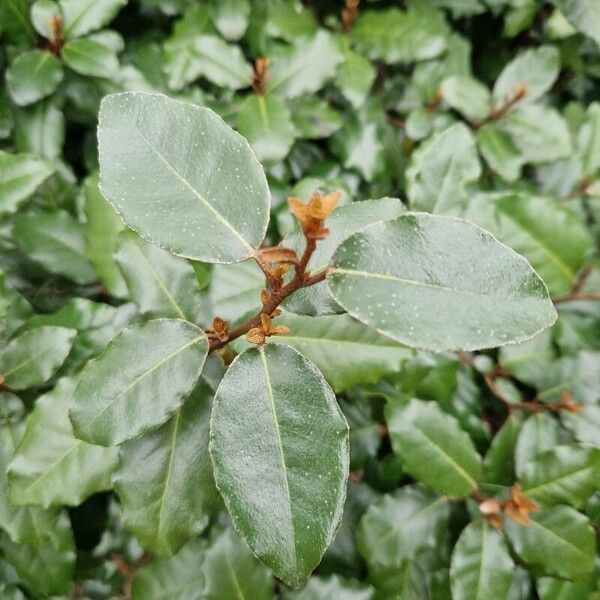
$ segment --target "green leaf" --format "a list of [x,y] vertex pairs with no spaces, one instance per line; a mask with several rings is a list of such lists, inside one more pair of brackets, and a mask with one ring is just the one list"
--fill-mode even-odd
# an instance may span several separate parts
[[238,117],[238,124],[239,132],[249,141],[259,160],[266,163],[279,161],[285,158],[288,154],[296,136],[296,131],[292,123],[290,112],[282,99],[274,95],[250,94],[240,106]]
[[207,5],[193,5],[180,20],[175,23],[171,36],[164,41],[164,62],[162,67],[168,78],[169,88],[173,90],[181,90],[186,84],[190,83],[199,77],[201,73],[200,61],[194,47],[195,40],[201,35],[206,32],[209,26],[209,9]]
[[521,424],[521,420],[513,414],[511,414],[494,437],[490,446],[483,460],[481,480],[484,482],[500,485],[509,486],[514,482],[515,476],[515,449]]
[[553,46],[540,46],[533,49],[527,50],[519,55],[505,66],[494,84],[493,97],[496,104],[500,105],[508,99],[513,98],[521,86],[525,86],[526,92],[522,99],[512,104],[512,106],[531,104],[545,94],[552,86],[559,74],[559,54],[557,48]]
[[211,16],[215,26],[219,32],[225,39],[234,41],[240,39],[244,34],[248,27],[251,7],[249,0],[211,0]]
[[8,89],[15,104],[19,106],[24,106],[32,104],[50,95],[57,89],[63,78],[63,71],[60,61],[49,52],[40,50],[32,50],[20,54],[12,63],[6,73],[6,78]]
[[394,452],[399,455],[405,470],[437,493],[453,497],[466,496],[477,487],[477,482],[481,469],[481,460],[468,434],[461,429],[457,419],[443,412],[434,401],[429,402],[413,399],[407,405],[396,402],[387,404],[385,413]]
[[49,536],[43,538],[36,544],[20,544],[13,541],[4,533],[0,533],[0,548],[3,552],[5,558],[15,569],[17,573],[35,596],[45,598],[65,595],[69,593],[71,589],[75,565],[75,544],[67,512],[62,512]]
[[27,321],[26,328],[31,329],[43,326],[52,326],[65,327],[78,330],[78,334],[74,341],[73,346],[68,358],[68,366],[74,372],[84,365],[87,360],[100,352],[110,340],[137,317],[137,313],[133,304],[129,303],[114,307],[104,303],[98,303],[82,298],[75,297],[70,300],[57,312],[48,314],[38,314],[32,317]]
[[109,78],[115,76],[119,66],[118,60],[114,51],[100,43],[88,38],[79,38],[66,43],[63,49],[63,59],[66,65],[81,75],[103,78]]
[[20,250],[33,260],[41,264],[48,272],[63,276],[79,284],[85,285],[93,282],[96,278],[95,273],[85,254],[86,245],[82,224],[75,220],[66,212],[60,210],[53,212],[41,212],[26,214],[18,217],[13,228],[14,239]]
[[297,132],[302,139],[315,139],[328,138],[343,125],[343,119],[342,114],[332,107],[329,103],[314,96],[302,96],[289,101],[289,103],[292,119]]
[[117,236],[124,228],[124,224],[114,209],[101,195],[98,185],[98,179],[97,175],[92,175],[85,180],[83,187],[85,202],[84,208],[86,219],[84,230],[86,245],[86,255],[101,282],[105,285],[110,295],[121,298],[127,296],[127,285],[113,257],[117,244]]
[[248,260],[238,264],[228,265],[215,265],[212,274],[209,292],[209,299],[213,309],[213,313],[228,321],[233,321],[250,312],[257,312],[261,305],[260,292],[265,286],[265,280],[264,275],[254,260]]
[[327,600],[331,599],[340,600],[373,600],[375,597],[375,590],[369,585],[357,581],[353,579],[344,579],[338,575],[333,574],[326,577],[320,576],[311,577],[304,588],[299,591],[286,593],[284,597],[287,600]]
[[541,453],[567,441],[558,421],[550,415],[545,413],[540,413],[529,416],[523,424],[519,432],[515,449],[515,462],[516,474],[520,477],[524,472],[527,464]]
[[30,14],[31,16],[31,23],[37,32],[43,37],[50,40],[55,36],[52,30],[52,24],[55,18],[62,19],[62,15],[59,5],[53,0],[36,0],[31,6]]
[[24,389],[42,384],[50,379],[64,362],[72,347],[76,331],[61,327],[40,327],[32,330],[27,331],[11,341],[0,353],[0,373],[4,378],[4,385],[15,390]]
[[371,505],[362,517],[356,533],[359,550],[368,563],[370,572],[385,569],[397,569],[403,566],[407,559],[411,559],[425,548],[433,548],[443,539],[449,516],[449,504],[446,498],[437,496],[417,485],[405,486],[391,494],[386,494],[376,503]]
[[516,553],[526,564],[542,573],[568,579],[574,579],[584,577],[592,571],[595,553],[595,537],[594,532],[587,518],[569,506],[557,506],[530,514],[530,524],[526,526],[518,525],[509,519],[505,519],[505,530],[511,545]]
[[600,47],[600,7],[595,0],[552,0],[556,4],[570,23],[580,31],[592,38]]
[[600,488],[600,449],[577,445],[562,445],[537,455],[525,466],[521,475],[520,482],[524,493],[534,501],[544,506],[552,506],[556,504],[568,504],[576,508],[582,508],[594,491]]
[[219,37],[212,35],[202,35],[194,42],[194,52],[197,58],[197,72],[216,85],[229,88],[235,90],[251,86],[253,75],[253,70],[245,58],[239,47],[235,45],[228,44]]
[[271,600],[274,596],[273,579],[269,570],[257,560],[239,536],[231,528],[227,528],[218,534],[207,550],[203,567],[205,580],[204,599],[209,600],[221,600],[225,598],[232,598],[259,600]]
[[54,173],[55,169],[48,161],[26,154],[10,154],[0,150],[0,214],[14,213],[24,201],[28,199],[47,178]]
[[[391,219],[399,216],[406,211],[401,201],[396,198],[382,198],[375,200],[368,200],[352,203],[338,207],[327,220],[327,227],[330,233],[324,240],[320,241],[308,264],[308,269],[314,274],[321,272],[327,267],[337,246],[345,239],[369,224],[379,221]],[[284,303],[286,309],[293,312],[315,316],[331,314],[341,312],[340,308],[328,292],[326,283],[322,282],[305,289],[299,290]],[[299,257],[305,250],[305,238],[298,226],[281,242],[282,246],[295,250]]]
[[521,153],[524,162],[536,164],[550,162],[558,159],[567,157],[572,151],[571,139],[566,122],[558,112],[554,109],[538,105],[531,105],[517,108],[506,116],[499,124],[510,137],[513,143]]
[[509,135],[506,133],[494,123],[489,123],[480,128],[477,133],[477,141],[480,152],[489,166],[504,179],[510,183],[518,179],[521,173],[521,169],[525,161],[518,149],[512,141]]
[[549,577],[539,578],[536,583],[536,588],[541,600],[567,600],[582,599],[597,600],[597,591],[598,577],[595,572],[592,576],[572,582]]
[[173,557],[156,559],[136,571],[133,581],[131,599],[136,600],[163,599],[174,600],[204,600],[204,580],[203,565],[206,547],[206,540],[198,539],[188,543]]
[[52,391],[40,397],[36,402],[35,407],[28,417],[26,430],[16,453],[8,467],[8,480],[11,501],[16,504],[29,504],[40,505],[46,508],[52,505],[63,505],[76,506],[95,492],[111,489],[111,475],[117,464],[117,453],[115,449],[94,446],[75,438],[68,416],[68,401],[76,385],[73,380],[63,379]]
[[327,30],[320,29],[313,37],[297,39],[292,46],[284,47],[279,47],[274,50],[269,69],[268,92],[276,93],[286,98],[291,98],[316,92],[321,89],[326,82],[334,77],[337,67],[344,59],[339,43]]
[[179,318],[193,322],[197,321],[201,308],[201,299],[193,267],[185,260],[169,253],[156,246],[145,241],[133,232],[125,231],[118,237],[118,246],[115,257],[127,284],[132,299],[137,305],[142,313],[151,317]]
[[361,323],[346,315],[336,315],[314,318],[285,312],[274,321],[275,325],[285,325],[291,330],[291,334],[270,338],[272,343],[291,346],[315,363],[335,392],[340,392],[358,384],[377,383],[384,375],[399,372],[402,363],[413,355],[412,351],[366,327]]
[[366,100],[376,76],[376,70],[369,60],[363,56],[347,48],[345,62],[340,65],[336,76],[335,83],[342,93],[355,109],[360,107]]
[[432,59],[438,56],[445,50],[448,30],[442,13],[423,0],[418,0],[410,3],[407,13],[395,8],[379,11],[366,11],[362,13],[352,28],[351,35],[355,45],[373,60],[381,60],[389,64],[402,63],[410,63],[415,61]]
[[264,348],[246,350],[231,364],[217,391],[212,414],[210,447],[216,482],[235,525],[254,553],[290,586],[299,586],[320,561],[323,553],[332,540],[341,520],[348,469],[348,427],[331,390],[314,364],[291,348],[268,344]]
[[105,0],[98,2],[95,0],[59,0],[60,5],[64,21],[63,32],[66,39],[78,38],[91,32],[100,29],[111,21],[122,7],[126,5],[128,0]]
[[161,425],[179,408],[198,378],[207,354],[208,342],[204,332],[191,323],[174,319],[157,319],[140,325],[131,326],[115,337],[98,358],[90,362],[83,371],[70,403],[69,415],[77,437],[88,442],[103,445],[115,445],[136,437]]
[[[108,96],[102,100],[99,122],[100,184],[103,193],[115,207],[128,225],[150,241],[176,254],[208,262],[236,262],[251,255],[263,240],[268,220],[269,194],[264,173],[247,142],[210,110],[178,102],[161,95],[128,93]],[[183,122],[189,124],[185,130],[180,129]]]
[[569,291],[576,275],[592,245],[590,237],[579,216],[553,199],[523,194],[506,193],[493,196],[482,195],[473,201],[466,216],[480,226],[489,230],[502,241],[526,258],[542,278],[553,296],[565,294]]
[[510,555],[502,534],[492,528],[481,520],[470,524],[464,529],[453,550],[450,571],[450,577],[453,600],[477,600],[485,598],[500,600],[509,598],[509,592],[513,578],[514,563]]
[[406,168],[407,194],[412,206],[417,210],[446,214],[461,214],[468,201],[468,184],[478,180],[481,174],[481,168],[473,138],[468,128],[462,124],[455,124],[432,137],[412,154],[410,165]]
[[329,289],[335,300],[353,316],[391,338],[408,345],[436,351],[485,348],[525,340],[555,322],[556,314],[544,284],[526,261],[486,232],[469,222],[451,218],[417,213],[403,216],[391,221],[370,225],[347,239],[337,248],[327,280]]
[[33,310],[31,306],[23,296],[7,283],[6,275],[0,270],[0,340],[5,341],[21,327],[33,314]]
[[8,0],[10,1],[0,3],[0,30],[3,38],[17,44],[25,44],[30,41],[34,33],[28,18],[29,8],[29,4],[27,0]]
[[133,533],[146,550],[162,556],[177,553],[186,541],[202,532],[208,523],[209,510],[218,504],[208,450],[209,424],[212,400],[211,390],[206,383],[202,382],[167,422],[158,429],[123,444],[119,450],[120,466],[114,478],[115,490],[121,502],[124,526]]
[[52,160],[60,156],[65,134],[65,119],[62,111],[52,99],[48,99],[26,108],[15,108],[15,142],[18,151],[29,153]]
[[476,79],[467,75],[452,75],[443,81],[440,87],[441,94],[445,103],[458,112],[471,122],[477,123],[483,121],[489,114],[491,110],[491,96],[488,88]]

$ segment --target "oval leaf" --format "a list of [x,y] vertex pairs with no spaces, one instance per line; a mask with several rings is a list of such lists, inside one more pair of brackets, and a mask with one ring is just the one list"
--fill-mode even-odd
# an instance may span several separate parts
[[478,486],[476,482],[481,468],[481,461],[468,434],[461,429],[457,420],[450,415],[443,412],[435,402],[413,399],[407,404],[391,403],[386,406],[386,419],[394,451],[400,456],[404,469],[437,493],[452,496],[466,496]]
[[116,445],[161,425],[178,409],[198,379],[208,351],[208,341],[203,331],[191,323],[175,319],[157,319],[141,325],[134,325],[121,332],[107,347],[98,358],[88,363],[71,399],[69,413],[77,438],[101,445]]
[[347,239],[336,250],[328,277],[328,286],[335,300],[353,316],[391,338],[411,346],[436,351],[487,348],[528,339],[555,322],[556,313],[544,284],[526,261],[488,233],[469,222],[454,218],[415,213],[403,216],[391,221],[371,225]]
[[208,262],[227,263],[239,261],[251,255],[263,240],[268,222],[270,201],[265,175],[248,143],[211,110],[169,99],[163,95],[132,92],[106,96],[101,103],[98,133],[101,189],[106,198],[112,203],[128,225],[146,239],[176,254]]
[[493,529],[482,521],[470,523],[463,531],[452,553],[450,576],[453,600],[478,600],[487,598],[497,600],[507,600],[512,583],[514,563],[510,555],[502,534]]
[[245,351],[231,364],[217,391],[212,414],[210,447],[216,482],[236,527],[255,554],[269,566],[277,576],[293,587],[300,585],[317,565],[336,532],[341,519],[349,461],[347,424],[336,402],[334,394],[314,365],[291,347],[270,345]]
[[26,332],[11,341],[0,353],[0,373],[3,377],[5,386],[16,390],[23,389],[44,383],[55,374],[70,352],[76,334],[75,330],[62,327],[49,327],[39,327]]

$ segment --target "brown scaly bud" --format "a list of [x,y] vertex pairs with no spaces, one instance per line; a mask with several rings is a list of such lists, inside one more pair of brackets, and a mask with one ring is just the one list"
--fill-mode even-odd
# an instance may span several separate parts
[[261,316],[261,321],[260,325],[249,330],[246,335],[246,341],[259,345],[263,345],[267,337],[275,335],[284,335],[290,332],[289,328],[282,326],[272,326],[271,317],[263,313]]
[[583,410],[583,406],[573,401],[571,394],[565,390],[560,393],[559,399],[554,405],[557,409],[562,410],[573,413],[578,413]]
[[229,337],[229,324],[223,319],[219,317],[214,317],[211,327],[207,329],[207,333],[210,338],[217,339],[222,342],[228,341]]
[[358,16],[358,9],[360,0],[346,0],[345,4],[345,8],[341,12],[343,28],[344,32],[348,32],[352,26],[352,25]]
[[270,59],[266,57],[261,57],[256,59],[254,69],[254,74],[252,86],[254,90],[257,94],[264,94],[269,77],[268,74],[268,68],[270,63]]
[[502,509],[502,505],[500,501],[494,498],[489,498],[480,503],[479,509],[484,519],[496,529],[501,531],[503,522],[501,513]]
[[510,499],[504,504],[504,513],[516,523],[525,526],[529,525],[529,514],[538,510],[538,505],[533,502],[524,495],[519,484],[515,484],[510,490]]
[[[271,297],[267,290],[262,290],[261,293],[261,302],[264,308],[266,306],[269,301]],[[274,317],[278,316],[281,314],[281,310],[280,310],[276,308],[268,315],[273,318]]]
[[315,192],[306,204],[297,198],[288,198],[288,204],[292,212],[300,223],[306,238],[318,240],[323,239],[329,234],[329,230],[324,227],[324,223],[327,217],[331,215],[337,206],[341,196],[340,192],[336,191],[323,196],[320,192]]

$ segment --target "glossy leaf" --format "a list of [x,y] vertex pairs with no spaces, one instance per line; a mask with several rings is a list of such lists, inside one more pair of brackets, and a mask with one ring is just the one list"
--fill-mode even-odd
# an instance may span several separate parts
[[19,55],[7,70],[6,78],[9,91],[14,102],[19,106],[26,106],[34,103],[53,93],[61,82],[63,78],[63,71],[60,61],[48,51],[32,50]]
[[52,391],[40,397],[27,420],[27,427],[17,451],[8,467],[8,477],[11,502],[18,504],[32,504],[47,507],[54,505],[78,505],[90,495],[111,488],[111,475],[117,464],[117,450],[92,445],[75,438],[68,416],[68,402],[76,383],[72,380],[63,379]]
[[0,213],[14,213],[20,205],[32,195],[35,191],[55,170],[49,162],[27,154],[10,154],[0,151]]
[[13,230],[15,242],[20,249],[33,260],[41,264],[48,272],[63,276],[77,283],[84,285],[93,282],[96,278],[95,272],[85,254],[85,239],[82,225],[64,211],[57,211],[50,213],[41,212],[22,215],[17,218]]
[[114,478],[115,490],[122,504],[124,526],[135,535],[145,549],[159,555],[170,555],[178,552],[185,542],[203,531],[208,522],[209,510],[217,505],[217,497],[208,450],[209,426],[212,394],[208,385],[202,382],[167,422],[158,429],[123,444],[119,451],[120,465]]
[[[405,344],[431,350],[476,349],[525,340],[553,323],[556,315],[544,284],[527,262],[486,232],[468,222],[446,217],[414,214],[383,223],[374,224],[353,235],[340,245],[336,251],[328,278],[328,287],[335,300],[353,316],[382,333]],[[447,247],[452,247],[452,254],[448,254]],[[365,284],[370,286],[365,294]]]
[[477,135],[477,139],[479,150],[489,166],[505,180],[512,183],[520,177],[522,167],[525,161],[518,149],[511,139],[509,135],[496,125],[492,123],[485,125],[478,130]]
[[138,305],[141,312],[151,317],[170,317],[196,322],[201,308],[201,299],[193,268],[187,261],[171,254],[154,245],[147,242],[131,231],[126,231],[119,236],[115,258],[127,283],[131,299]]
[[296,136],[296,132],[291,120],[291,115],[284,101],[279,97],[272,95],[253,94],[248,96],[239,109],[238,121],[239,131],[248,141],[257,155],[258,159],[267,163],[281,160],[287,156]]
[[250,6],[249,0],[211,0],[211,16],[216,28],[227,40],[238,40],[243,36],[249,24]]
[[484,121],[491,111],[491,96],[489,90],[477,80],[471,77],[463,75],[452,75],[443,81],[440,90],[444,102],[457,111],[470,121],[476,123]]
[[600,9],[597,3],[592,0],[555,0],[555,4],[558,6],[565,16],[576,28],[592,38],[600,47]]
[[450,569],[450,576],[453,600],[477,600],[481,598],[492,598],[499,600],[508,599],[513,577],[514,563],[510,555],[502,534],[481,520],[468,525],[462,532],[453,551]]
[[269,70],[268,91],[289,98],[297,97],[302,94],[313,93],[322,88],[325,83],[334,76],[337,67],[343,60],[343,55],[336,40],[326,30],[321,30],[311,38],[305,38],[298,40],[291,46],[275,52],[271,59]]
[[535,196],[515,194],[503,194],[493,198],[481,197],[474,201],[467,216],[481,226],[487,228],[502,241],[527,258],[532,265],[539,273],[553,295],[560,295],[568,292],[576,274],[591,246],[591,240],[579,217],[551,199]]
[[521,475],[520,482],[524,493],[536,502],[544,506],[552,506],[556,504],[568,504],[576,508],[584,507],[592,493],[600,487],[600,449],[575,445],[563,445],[554,448],[536,456],[526,465]]
[[228,44],[218,37],[210,35],[202,35],[194,43],[194,51],[198,59],[197,64],[197,69],[200,74],[217,85],[233,89],[245,88],[251,86],[253,73],[252,69],[237,46]]
[[515,481],[515,460],[514,455],[521,422],[520,418],[514,414],[509,416],[495,436],[483,460],[481,480],[487,483],[509,486]]
[[97,2],[93,0],[58,0],[60,5],[64,22],[64,36],[68,39],[79,37],[98,29],[109,23],[121,8],[127,4],[127,0],[103,0],[103,2]]
[[239,536],[230,527],[218,534],[207,550],[203,567],[205,580],[205,599],[210,600],[220,600],[224,598],[248,598],[254,600],[272,600],[274,592],[272,575],[269,570],[257,560]]
[[580,578],[590,573],[593,567],[595,548],[595,536],[587,518],[570,507],[563,505],[535,512],[530,515],[530,524],[526,526],[518,525],[509,519],[505,520],[505,529],[511,545],[517,554],[526,564],[539,569],[542,573],[568,579]]
[[188,543],[173,557],[155,559],[137,571],[133,579],[131,600],[146,600],[150,598],[167,598],[171,600],[204,600],[204,574],[202,569],[206,547],[206,540],[198,539]]
[[52,377],[63,363],[71,349],[76,332],[72,329],[60,327],[40,327],[24,333],[13,339],[0,353],[0,372],[3,376],[5,386],[17,390],[23,389],[42,384]]
[[[236,262],[249,256],[262,243],[268,219],[269,195],[264,174],[246,141],[231,129],[213,111],[178,102],[161,95],[129,93],[105,97],[101,105],[99,121],[99,145],[102,191],[122,216],[128,225],[150,241],[176,254],[210,262]],[[182,138],[179,125],[183,119],[190,125]]]
[[107,78],[115,76],[119,65],[116,55],[113,51],[102,44],[91,39],[80,38],[66,43],[63,49],[63,57],[65,64],[78,73],[82,75],[94,77]]
[[282,579],[292,586],[299,586],[319,562],[325,549],[333,539],[341,519],[348,468],[348,427],[330,388],[312,363],[293,349],[269,344],[263,348],[247,350],[235,359],[218,388],[213,408],[210,445],[216,482],[235,525],[254,553]]
[[274,320],[274,325],[284,325],[290,329],[290,334],[271,338],[272,343],[291,346],[314,362],[334,391],[339,392],[358,384],[376,383],[385,375],[399,371],[403,362],[412,356],[412,351],[375,332],[347,315],[336,315],[314,318],[286,313]]
[[355,108],[359,107],[365,102],[376,75],[375,69],[368,59],[361,55],[351,50],[346,50],[346,61],[338,68],[336,79],[336,84],[342,93]]
[[15,109],[15,138],[17,149],[21,152],[31,153],[47,159],[55,159],[59,157],[65,136],[65,117],[53,99],[47,99],[25,108]]
[[[325,269],[331,260],[336,247],[345,239],[369,224],[378,221],[391,219],[399,216],[405,212],[404,205],[397,198],[384,198],[376,200],[369,200],[352,203],[338,207],[327,220],[327,227],[330,233],[324,240],[320,241],[308,264],[309,271],[314,274],[318,273]],[[315,316],[341,312],[340,307],[333,300],[327,290],[326,282],[323,282],[297,292],[286,301],[284,305],[288,311]],[[285,247],[294,249],[299,257],[304,252],[305,240],[300,230],[297,226],[280,244]]]
[[536,48],[528,50],[522,53],[506,65],[496,80],[493,91],[494,100],[498,105],[514,96],[521,86],[524,86],[524,98],[515,104],[531,104],[551,88],[559,73],[559,54],[556,48],[552,46],[540,46]]
[[352,30],[352,38],[358,47],[363,50],[371,59],[380,59],[387,63],[408,63],[418,60],[426,60],[438,56],[445,50],[446,44],[447,28],[442,14],[425,1],[411,2],[408,12],[404,12],[394,8],[382,11],[368,11],[358,19]]
[[476,482],[481,470],[481,461],[470,438],[460,427],[456,419],[440,410],[436,403],[413,399],[408,404],[392,403],[386,406],[386,419],[394,451],[399,455],[405,470],[437,493],[454,497],[466,496],[478,486]]
[[69,415],[77,437],[88,442],[103,445],[115,445],[136,437],[161,425],[179,408],[198,378],[207,354],[208,342],[204,332],[190,323],[175,319],[157,319],[143,324],[129,327],[112,340],[100,356],[86,366],[71,399],[69,410]]
[[444,534],[449,515],[449,505],[447,499],[437,496],[421,487],[415,485],[405,487],[393,493],[383,496],[377,503],[370,506],[362,518],[357,531],[357,542],[361,553],[368,563],[370,570],[400,568],[405,562],[427,548],[433,548]]
[[287,593],[284,598],[287,600],[323,600],[334,598],[337,600],[373,600],[375,597],[375,589],[369,585],[350,579],[345,579],[337,575],[331,575],[326,577],[311,577],[304,588],[300,591]]
[[477,180],[482,172],[473,137],[464,124],[456,124],[433,137],[412,154],[411,163],[406,171],[407,183],[407,192],[412,207],[421,211],[446,214],[461,214],[468,200],[467,185]]
[[98,277],[107,288],[110,294],[117,297],[125,297],[127,293],[127,285],[113,257],[113,253],[116,249],[118,233],[124,229],[124,224],[114,209],[102,196],[98,187],[98,177],[93,175],[84,182],[85,210],[86,220],[84,231],[86,242],[86,256],[91,263]]

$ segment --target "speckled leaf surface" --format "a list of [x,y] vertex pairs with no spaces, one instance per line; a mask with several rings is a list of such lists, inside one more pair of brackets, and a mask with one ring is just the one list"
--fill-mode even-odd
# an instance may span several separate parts
[[272,569],[277,576],[293,587],[300,585],[318,563],[340,524],[348,469],[348,427],[331,390],[315,366],[292,348],[268,344],[260,349],[248,349],[234,360],[218,388],[213,409],[210,446],[217,486],[222,494],[235,526],[255,554]]
[[161,425],[177,410],[198,379],[207,355],[208,341],[203,331],[191,323],[176,319],[155,319],[144,324],[131,326],[115,337],[98,357],[87,364],[70,401],[69,414],[76,436],[85,441],[102,445],[116,445]]
[[328,280],[328,286],[333,298],[353,316],[384,334],[407,345],[437,351],[486,348],[528,339],[553,323],[556,318],[556,313],[544,284],[526,261],[488,233],[469,222],[454,218],[415,213],[387,222],[373,224],[345,240],[336,250]]
[[[308,269],[314,274],[323,271],[330,262],[336,247],[345,239],[372,222],[392,219],[401,215],[405,212],[405,207],[398,198],[382,198],[355,202],[338,207],[328,219],[326,225],[330,232],[324,240],[320,241],[308,264]],[[322,282],[308,288],[300,290],[285,302],[286,309],[292,312],[314,316],[343,312],[327,291],[326,283]],[[282,241],[281,245],[295,250],[298,256],[302,256],[305,246],[305,240],[300,229],[296,228]]]
[[176,254],[208,262],[237,262],[251,255],[263,240],[268,220],[269,194],[263,170],[245,139],[235,132],[211,110],[169,99],[162,95],[131,92],[106,96],[101,105],[98,130],[101,190],[131,228],[148,240]]

